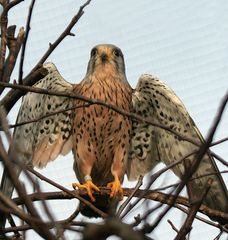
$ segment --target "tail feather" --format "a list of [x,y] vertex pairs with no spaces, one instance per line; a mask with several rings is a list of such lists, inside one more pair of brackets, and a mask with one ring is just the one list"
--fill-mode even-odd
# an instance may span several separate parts
[[[0,191],[6,196],[10,198],[12,197],[13,191],[14,190],[14,186],[8,175],[7,171],[4,169],[2,176],[1,185]],[[6,223],[7,215],[4,213],[0,211],[0,228],[4,228]],[[18,166],[14,165],[14,169],[15,177],[18,178],[20,174],[21,170]]]
[[[115,212],[118,204],[118,200],[117,199],[113,199],[106,195],[96,195],[95,197],[96,201],[94,202],[93,203],[94,206],[103,212],[109,215],[114,215]],[[88,206],[81,202],[79,207],[81,214],[87,217],[92,218],[92,217],[96,218],[100,217],[100,215]],[[91,201],[89,197],[87,196],[83,196],[84,199],[90,201]]]

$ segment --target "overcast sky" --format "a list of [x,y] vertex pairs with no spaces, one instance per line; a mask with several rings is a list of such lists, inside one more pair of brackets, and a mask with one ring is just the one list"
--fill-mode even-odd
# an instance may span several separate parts
[[[91,48],[95,45],[101,43],[111,43],[120,47],[124,53],[127,77],[133,88],[136,84],[141,73],[151,73],[157,75],[171,87],[182,100],[204,136],[210,128],[220,101],[228,88],[228,24],[228,4],[227,0],[210,1],[206,0],[162,0],[158,1],[146,0],[96,0],[92,0],[91,4],[85,9],[85,13],[73,30],[75,37],[67,37],[47,60],[54,62],[65,79],[73,83],[77,83],[84,77]],[[43,54],[48,47],[49,42],[53,42],[65,28],[80,6],[85,1],[71,0],[58,1],[38,0],[35,5],[30,34],[27,46],[24,69],[25,74],[29,72]],[[44,174],[67,187],[71,188],[71,183],[76,181],[72,166],[72,154],[49,164],[47,168],[41,171]],[[218,230],[195,220],[190,239],[212,239],[218,234]],[[15,24],[19,27],[25,25],[27,13],[30,1],[26,0],[9,13],[10,24]],[[67,201],[59,202],[53,201],[51,205],[56,214],[56,218],[68,217],[76,207],[76,201]],[[163,221],[157,231],[151,235],[156,239],[173,239],[175,235],[167,221]],[[227,136],[228,130],[228,115],[227,110],[216,134],[216,140]],[[171,219],[176,227],[180,227],[183,222],[183,215],[176,210],[169,213],[165,219]],[[228,144],[224,143],[212,149],[225,158],[228,154]],[[10,123],[14,123],[18,109],[16,106],[9,116]],[[170,173],[166,179],[166,185],[176,180],[175,176]],[[47,191],[55,189],[44,183],[42,188]],[[157,181],[155,186],[159,186],[164,183],[164,179]],[[135,216],[143,210],[138,207],[134,212]],[[13,78],[17,79],[18,74],[15,70]],[[220,169],[224,171],[224,167],[219,164]],[[37,235],[32,239],[40,239]],[[127,180],[124,186],[129,186]],[[228,239],[224,235],[222,239]],[[224,176],[227,182],[228,177]]]

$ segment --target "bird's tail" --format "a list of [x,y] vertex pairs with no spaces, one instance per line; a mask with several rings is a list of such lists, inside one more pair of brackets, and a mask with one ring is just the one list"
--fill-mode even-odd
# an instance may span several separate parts
[[[103,212],[109,215],[114,215],[115,212],[118,204],[118,200],[113,198],[111,198],[107,195],[103,195],[97,194],[95,197],[96,201],[92,203],[94,206]],[[94,217],[96,218],[101,217],[100,215],[88,206],[81,202],[79,207],[81,214],[85,216],[90,218]],[[91,202],[90,198],[87,196],[83,197],[83,198]]]
[[[0,190],[3,194],[9,198],[11,198],[13,193],[14,187],[14,186],[12,182],[9,177],[7,172],[5,168],[2,175]],[[7,216],[7,214],[0,211],[0,229],[5,227]],[[20,174],[21,170],[22,169],[15,165],[14,168],[15,178],[18,178]],[[1,201],[0,204],[2,205]]]

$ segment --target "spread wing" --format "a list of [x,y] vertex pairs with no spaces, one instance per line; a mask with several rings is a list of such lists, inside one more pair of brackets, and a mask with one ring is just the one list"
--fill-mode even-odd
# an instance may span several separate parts
[[[134,112],[145,118],[159,123],[174,130],[182,135],[200,142],[204,141],[200,133],[183,104],[173,91],[161,81],[155,77],[144,73],[140,78],[132,98]],[[154,167],[157,163],[161,161],[168,165],[196,151],[198,147],[188,141],[180,139],[178,136],[164,129],[143,123],[133,121],[133,125],[131,147],[129,154],[129,160],[128,177],[135,180],[141,174],[143,175]],[[206,174],[215,173],[214,175],[199,178],[194,180],[192,185],[193,191],[199,192],[205,184],[209,177],[213,179],[213,183],[209,193],[207,195],[205,202],[209,207],[217,209],[226,212],[228,211],[228,193],[224,182],[220,174],[218,174],[218,169],[212,157],[207,153],[203,158],[197,170],[194,175],[195,178]],[[184,174],[185,170],[184,163],[171,168],[177,176],[181,178]],[[187,158],[190,163],[194,158],[195,154],[192,155]]]
[[[18,115],[16,123],[21,123],[33,120],[38,120],[33,122],[16,127],[13,136],[13,143],[10,148],[9,155],[13,152],[16,154],[17,158],[26,163],[34,166],[43,167],[50,161],[55,159],[60,154],[67,154],[72,148],[71,131],[72,127],[71,122],[71,111],[66,111],[53,115],[49,114],[68,109],[73,106],[72,100],[68,98],[48,95],[29,92],[23,97],[21,106]],[[43,65],[48,71],[47,76],[38,82],[33,86],[43,89],[70,92],[72,91],[73,85],[64,80],[57,70],[53,63],[47,63]],[[9,178],[6,171],[4,170],[1,183],[1,191],[10,198],[13,192],[14,187]],[[6,219],[6,216],[2,213],[0,213],[0,227],[4,227]],[[14,165],[14,169],[15,177],[19,177],[21,170],[18,165]],[[48,115],[50,115],[49,117],[44,117]]]
[[[55,159],[60,154],[66,154],[72,149],[71,136],[71,111],[66,111],[46,117],[44,117],[54,112],[58,112],[72,107],[73,103],[71,99],[63,97],[28,92],[23,98],[20,110],[17,119],[17,123],[33,120],[38,120],[38,121],[23,125],[16,128],[14,132],[14,142],[18,152],[28,163],[32,162],[33,166],[43,167],[50,161]],[[48,71],[47,76],[35,84],[34,87],[50,90],[67,92],[71,92],[73,88],[73,85],[64,80],[53,63],[47,63],[43,65]]]

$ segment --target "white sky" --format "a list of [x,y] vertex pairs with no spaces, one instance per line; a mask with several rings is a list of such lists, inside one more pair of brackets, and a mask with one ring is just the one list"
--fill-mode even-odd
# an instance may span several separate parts
[[[73,83],[79,82],[85,75],[90,49],[98,43],[110,43],[115,44],[121,48],[124,54],[128,80],[134,88],[141,73],[152,73],[158,76],[170,86],[184,102],[192,117],[204,136],[205,136],[210,127],[221,99],[228,88],[228,40],[228,2],[224,0],[209,1],[205,0],[162,0],[158,1],[146,0],[137,1],[133,0],[92,0],[91,4],[85,9],[85,13],[73,30],[75,37],[67,37],[48,59],[56,64],[63,77]],[[40,58],[48,46],[48,42],[53,42],[64,29],[80,6],[85,1],[73,0],[58,1],[38,0],[35,5],[27,47],[24,70],[27,74]],[[72,156],[68,155],[49,164],[47,168],[41,171],[44,174],[67,187],[71,188],[71,183],[76,181],[72,167]],[[218,234],[217,230],[195,220],[190,239],[212,239]],[[28,8],[30,1],[26,0],[16,7],[9,16],[11,24],[15,24],[19,27],[25,25]],[[75,201],[68,201],[58,202],[54,201],[50,203],[58,218],[62,218],[70,215],[75,207]],[[156,232],[150,236],[156,239],[174,239],[175,233],[165,219]],[[227,137],[228,130],[227,111],[216,135],[217,140],[223,137]],[[176,227],[180,227],[184,217],[177,211],[171,211],[167,216],[166,220],[171,219]],[[228,143],[223,144],[212,149],[225,158],[228,154]],[[16,106],[9,116],[10,123],[14,123],[17,112]],[[170,174],[165,184],[175,182],[175,177]],[[47,184],[43,184],[43,189],[47,191],[54,189]],[[139,208],[134,212],[135,216],[143,210]],[[33,239],[41,239],[31,232]],[[18,74],[15,70],[13,78],[17,79]],[[221,171],[225,168],[219,164]],[[163,179],[155,185],[163,183]],[[228,239],[224,235],[222,239]],[[224,176],[227,182],[228,177]]]

